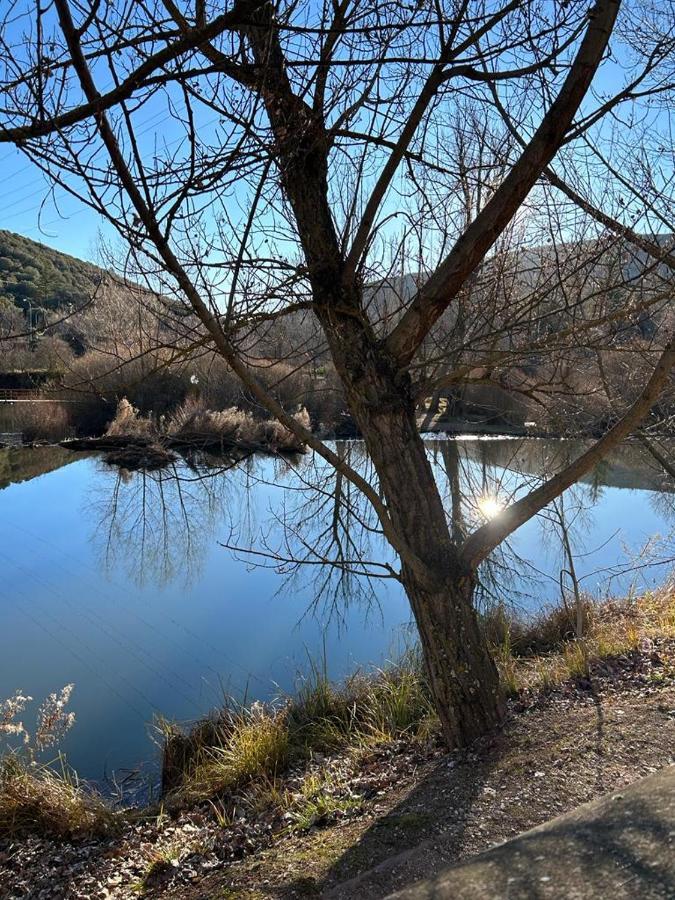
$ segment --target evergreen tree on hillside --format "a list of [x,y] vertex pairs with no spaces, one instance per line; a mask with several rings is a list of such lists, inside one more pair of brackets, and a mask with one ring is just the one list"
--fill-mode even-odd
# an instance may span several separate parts
[[90,297],[100,277],[100,272],[95,266],[59,252],[17,234],[0,230],[0,304],[9,303],[24,311],[29,303],[34,307],[52,310],[66,309],[70,303],[76,308],[85,303]]

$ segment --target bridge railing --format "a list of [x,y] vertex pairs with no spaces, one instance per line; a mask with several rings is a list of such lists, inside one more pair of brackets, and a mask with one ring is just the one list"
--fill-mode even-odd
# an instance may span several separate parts
[[39,399],[41,396],[41,392],[37,389],[31,388],[23,389],[12,389],[0,388],[0,400],[8,401],[17,400],[24,400]]

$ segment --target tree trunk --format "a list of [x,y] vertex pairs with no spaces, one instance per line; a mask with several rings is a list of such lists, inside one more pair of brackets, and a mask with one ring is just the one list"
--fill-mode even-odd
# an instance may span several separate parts
[[391,517],[397,531],[423,565],[422,569],[402,563],[403,582],[416,622],[433,700],[440,719],[446,744],[451,747],[465,746],[490,730],[500,721],[502,711],[498,672],[481,633],[474,603],[474,573],[462,567],[449,531],[447,517],[424,445],[416,427],[413,408],[406,410],[396,409],[369,416],[361,408],[356,414],[379,478]]
[[488,651],[481,633],[473,603],[473,578],[456,574],[447,577],[442,591],[430,593],[410,579],[405,579],[406,590],[414,612],[433,700],[441,722],[445,742],[450,748],[467,746],[496,726],[501,719],[503,709],[497,669]]
[[490,730],[500,721],[502,709],[498,672],[481,633],[474,604],[475,573],[464,566],[449,532],[448,520],[423,441],[417,428],[414,403],[408,388],[407,376],[394,383],[389,374],[370,365],[367,357],[358,358],[353,345],[349,361],[333,354],[347,387],[348,402],[366,443],[394,528],[416,559],[414,565],[402,559],[402,579],[416,622],[434,704],[440,718],[445,740],[449,747],[465,746]]

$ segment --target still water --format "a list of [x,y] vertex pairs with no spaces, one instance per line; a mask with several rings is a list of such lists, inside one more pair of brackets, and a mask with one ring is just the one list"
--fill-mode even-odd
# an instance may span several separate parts
[[[18,689],[38,699],[70,682],[75,684],[71,705],[78,720],[61,747],[83,777],[98,779],[156,761],[152,724],[156,715],[187,722],[222,702],[223,696],[264,700],[290,691],[311,660],[324,662],[331,677],[340,678],[357,668],[382,664],[413,639],[408,606],[397,580],[385,577],[396,562],[353,492],[311,454],[292,462],[261,457],[227,468],[214,464],[182,465],[153,474],[119,472],[95,457],[77,456],[56,448],[0,451],[0,700]],[[522,527],[484,575],[486,600],[508,600],[530,609],[560,597],[561,541],[550,520],[567,523],[582,588],[596,594],[619,593],[656,584],[670,573],[674,486],[643,449],[629,444],[565,497],[564,504]],[[467,526],[484,519],[581,449],[569,443],[534,440],[460,440],[429,441],[429,453],[449,509],[454,496]],[[337,447],[362,472],[368,467],[358,441]],[[649,541],[651,545],[635,566],[635,554]]]

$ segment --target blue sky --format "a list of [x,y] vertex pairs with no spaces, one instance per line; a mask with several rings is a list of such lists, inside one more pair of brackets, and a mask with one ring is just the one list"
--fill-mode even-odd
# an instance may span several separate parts
[[50,197],[47,181],[38,168],[30,162],[17,150],[3,145],[0,149],[0,194],[2,202],[1,228],[18,233],[72,255],[87,259],[94,259],[97,232],[104,225],[99,217],[74,198],[67,197],[63,191],[57,191],[56,197],[60,198],[58,210]]
[[[57,187],[52,195],[46,176],[16,148],[0,144],[0,190],[2,198],[2,212],[0,216],[0,228],[15,232],[77,257],[96,261],[98,237],[101,232],[106,239],[114,236],[112,227],[78,200]],[[154,141],[171,143],[171,133],[164,110],[154,111],[151,103],[137,120],[142,138],[141,146],[151,153]],[[596,77],[593,88],[599,93],[610,93],[617,90],[625,78],[620,66],[607,61]],[[208,127],[213,119],[213,110],[200,110],[206,132],[214,130]]]

